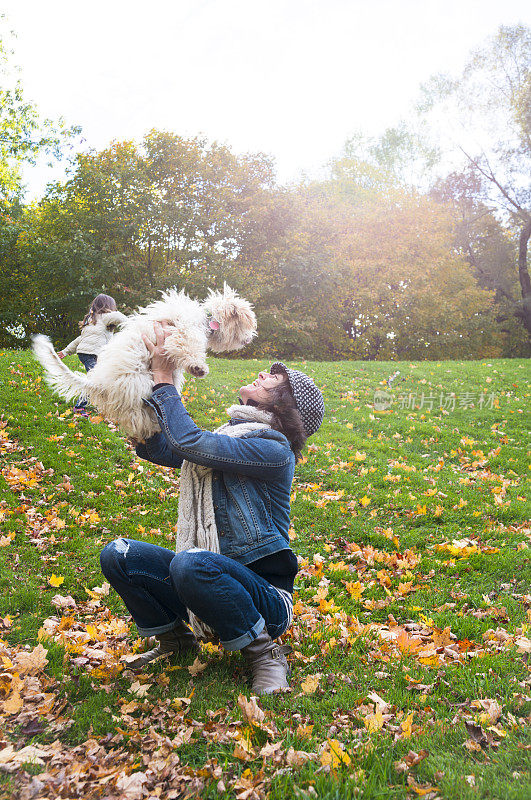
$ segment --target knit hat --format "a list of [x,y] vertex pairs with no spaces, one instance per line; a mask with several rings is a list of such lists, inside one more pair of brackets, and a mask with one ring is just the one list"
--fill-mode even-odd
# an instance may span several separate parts
[[270,374],[282,373],[286,375],[307,436],[310,436],[318,430],[324,418],[324,403],[322,394],[311,378],[302,372],[287,367],[281,362],[275,362],[270,369]]

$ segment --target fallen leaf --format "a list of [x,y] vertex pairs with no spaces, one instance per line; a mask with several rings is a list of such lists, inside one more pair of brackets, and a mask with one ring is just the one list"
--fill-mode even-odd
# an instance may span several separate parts
[[119,789],[124,800],[140,800],[144,793],[144,785],[148,780],[147,775],[143,772],[136,772],[129,775],[123,772],[119,776],[116,782],[117,789]]
[[20,675],[27,675],[39,672],[49,663],[46,657],[48,652],[40,643],[30,652],[21,651],[17,654],[14,660],[14,663]]
[[317,674],[307,676],[305,680],[301,682],[301,688],[304,694],[312,694],[316,691],[319,686],[319,680],[321,677],[321,673],[315,673]]
[[369,733],[375,733],[383,727],[384,721],[382,713],[378,710],[376,713],[367,715],[364,719],[363,722]]
[[[297,768],[302,766],[310,759],[314,758],[314,754],[303,751],[298,751],[291,747],[290,747],[286,755],[286,761],[289,766]],[[345,753],[344,755],[348,757]]]
[[401,722],[401,728],[402,734],[404,738],[410,738],[412,734],[412,722],[414,714],[410,713],[406,718],[406,719]]
[[151,684],[147,683],[142,684],[138,681],[136,681],[129,687],[128,691],[140,697],[144,697],[147,693],[151,687]]
[[240,693],[237,701],[240,709],[246,722],[251,725],[261,725],[259,724],[265,720],[265,713],[258,705],[256,696],[252,696],[249,700],[242,694]]
[[20,750],[16,751],[11,744],[0,751],[0,770],[8,772],[13,772],[20,768],[21,764],[30,763],[41,766],[45,764],[42,757],[48,754],[43,748],[30,745],[25,747]]
[[190,674],[195,677],[200,674],[207,668],[208,662],[202,663],[198,657],[196,657],[192,665],[188,666],[187,668]]

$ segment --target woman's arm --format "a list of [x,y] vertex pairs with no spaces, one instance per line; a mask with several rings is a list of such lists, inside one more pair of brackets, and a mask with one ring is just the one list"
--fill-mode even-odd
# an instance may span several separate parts
[[137,456],[152,463],[168,467],[179,468],[182,466],[183,459],[171,450],[168,446],[164,435],[160,433],[156,433],[144,442],[137,443],[135,448]]
[[143,401],[153,408],[156,414],[167,444],[171,451],[179,457],[218,470],[237,472],[245,475],[263,480],[278,480],[295,459],[287,440],[281,441],[277,439],[263,437],[237,438],[201,430],[190,417],[183,404],[181,398],[172,382],[173,363],[164,350],[164,341],[168,332],[167,327],[155,322],[156,346],[144,335],[143,339],[152,357],[152,369],[155,384],[165,383],[154,391],[150,399]]
[[155,411],[168,448],[178,457],[218,470],[239,473],[263,480],[278,480],[295,458],[287,441],[264,437],[238,438],[202,430],[194,422],[185,408],[178,392],[174,385],[166,384],[154,391],[151,399],[143,401]]

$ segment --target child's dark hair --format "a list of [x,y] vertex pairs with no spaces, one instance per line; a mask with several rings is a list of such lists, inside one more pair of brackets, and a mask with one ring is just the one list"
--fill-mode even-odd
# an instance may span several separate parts
[[89,324],[95,324],[98,315],[108,312],[117,310],[116,301],[111,296],[104,294],[99,294],[92,302],[89,307],[88,311],[83,320],[79,322],[79,327],[82,328]]
[[306,442],[307,437],[300,414],[296,406],[294,397],[287,381],[268,391],[268,401],[256,404],[260,408],[270,412],[273,416],[271,427],[285,435],[289,442],[297,461],[302,458],[302,450]]

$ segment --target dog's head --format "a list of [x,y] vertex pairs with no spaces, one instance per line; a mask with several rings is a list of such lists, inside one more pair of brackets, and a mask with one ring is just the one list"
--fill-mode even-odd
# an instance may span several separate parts
[[209,330],[208,348],[214,352],[220,352],[240,349],[249,344],[256,334],[256,318],[250,303],[237,295],[238,294],[225,283],[223,292],[209,290],[209,295],[202,305],[204,311],[207,317],[207,323]]

